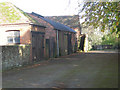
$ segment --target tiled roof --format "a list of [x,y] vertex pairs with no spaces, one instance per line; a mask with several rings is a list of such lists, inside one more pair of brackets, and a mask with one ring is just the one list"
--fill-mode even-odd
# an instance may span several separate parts
[[16,24],[20,23],[18,24],[25,23],[31,23],[37,25],[43,26],[44,25],[40,25],[42,24],[38,22],[31,17],[26,13],[20,9],[16,7],[16,6],[9,2],[4,2],[0,3],[0,24]]
[[79,26],[79,16],[77,15],[68,15],[70,16],[67,15],[65,16],[44,16],[47,18],[54,21],[59,22],[72,28],[78,28]]
[[72,32],[76,33],[76,31],[75,31],[69,27],[63,24],[53,21],[42,16],[33,12],[30,14],[36,16],[39,18],[40,18],[49,23],[55,28],[53,29],[64,31]]

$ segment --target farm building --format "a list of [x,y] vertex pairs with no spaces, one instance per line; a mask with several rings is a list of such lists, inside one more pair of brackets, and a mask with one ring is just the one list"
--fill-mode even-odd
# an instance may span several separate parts
[[45,17],[51,20],[55,21],[68,26],[74,30],[76,31],[76,36],[78,41],[81,34],[81,28],[79,20],[79,15],[66,15],[64,16],[47,16]]
[[[30,56],[29,57],[30,61],[34,61],[41,60],[47,58],[52,58],[69,54],[76,52],[77,48],[76,50],[77,44],[76,46],[77,41],[76,36],[76,32],[72,29],[69,27],[57,22],[53,21],[42,16],[33,12],[31,13],[26,13],[10,3],[0,3],[0,46],[5,46],[24,45],[29,45],[30,47],[28,51],[30,52]],[[20,52],[19,48],[18,51]],[[6,58],[8,57],[3,57]]]
[[79,43],[77,43],[78,47],[77,49],[87,52],[88,50],[88,35],[87,34],[83,34],[81,25],[80,24],[79,15],[67,15],[65,16],[46,16],[46,18],[53,20],[57,22],[59,22],[63,24],[68,26],[76,31],[77,42]]
[[66,15],[64,16],[46,16],[46,18],[53,20],[57,22],[59,22],[63,24],[68,26],[76,31],[77,42],[78,48],[76,49],[81,50],[87,52],[88,50],[88,35],[87,34],[83,34],[81,25],[80,24],[79,15]]
[[[67,26],[64,25],[59,23],[46,18],[40,15],[33,12],[29,14],[27,15],[29,15],[36,20],[41,23],[45,26],[46,26],[45,31],[45,37],[46,41],[45,41],[47,46],[46,45],[46,49],[47,55],[50,55],[47,57],[55,57],[57,53],[57,56],[61,55],[65,55],[70,54],[76,51],[76,32],[72,29]],[[50,47],[47,47],[48,45]]]

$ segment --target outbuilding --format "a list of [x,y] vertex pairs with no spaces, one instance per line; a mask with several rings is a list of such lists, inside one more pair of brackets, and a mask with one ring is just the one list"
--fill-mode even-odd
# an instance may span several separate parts
[[28,14],[29,15],[36,20],[41,23],[45,26],[46,26],[45,31],[45,36],[46,42],[45,40],[46,48],[45,46],[46,50],[46,55],[50,55],[47,57],[54,57],[61,56],[73,53],[74,52],[76,52],[77,48],[77,43],[76,32],[72,29],[69,27],[65,25],[54,21],[44,17],[36,13],[33,12]]
[[[15,44],[19,45],[23,44],[26,45],[30,45],[30,60],[34,61],[41,60],[48,58],[52,58],[69,54],[76,52],[76,47],[77,47],[76,43],[77,41],[76,36],[76,32],[72,29],[69,27],[57,22],[53,21],[42,16],[38,14],[33,12],[31,13],[26,13],[18,8],[12,4],[7,2],[8,3],[0,3],[0,8],[1,6],[0,13],[1,13],[0,16],[0,46],[17,45]],[[4,13],[3,11],[4,9]]]

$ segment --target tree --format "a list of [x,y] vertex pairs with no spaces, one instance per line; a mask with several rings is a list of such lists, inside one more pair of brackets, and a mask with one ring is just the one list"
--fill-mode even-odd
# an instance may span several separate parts
[[85,21],[83,23],[87,24],[89,26],[93,26],[95,28],[102,27],[100,28],[103,33],[106,29],[106,27],[109,28],[109,29],[111,33],[116,32],[117,35],[115,36],[120,37],[120,2],[102,2],[96,1],[98,2],[84,2],[83,8],[79,11],[82,12],[84,11],[85,13],[86,14],[82,15],[82,18],[85,18]]
[[[94,27],[93,26],[89,26],[85,27],[87,26],[83,24],[81,25],[82,27],[82,34],[87,34],[88,36],[88,49],[91,50],[92,48],[92,46],[97,45],[101,45],[102,41],[102,37],[105,36],[107,36],[108,32],[108,30],[105,30],[105,32],[101,32],[99,29],[98,27],[98,29],[94,29]],[[106,40],[105,38],[104,42]]]
[[119,39],[115,37],[116,35],[115,31],[114,33],[105,35],[102,37],[102,43],[100,44],[105,45],[113,45],[113,48],[119,48],[120,43],[120,39]]

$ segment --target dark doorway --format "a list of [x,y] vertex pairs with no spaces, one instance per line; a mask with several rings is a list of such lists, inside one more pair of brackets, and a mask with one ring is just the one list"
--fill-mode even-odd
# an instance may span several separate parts
[[79,49],[83,51],[84,51],[85,38],[86,36],[84,34],[81,38],[80,42],[80,46]]
[[32,33],[32,58],[34,61],[43,59],[44,57],[44,34],[46,33],[42,32],[39,32],[34,31],[30,32]]
[[46,57],[47,59],[50,58],[50,39],[46,39]]

